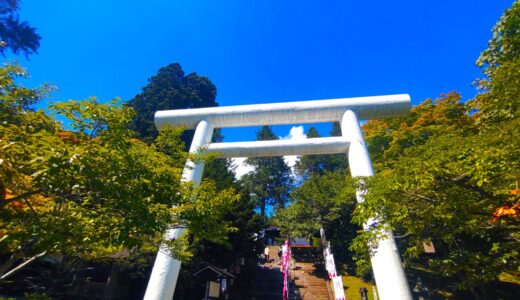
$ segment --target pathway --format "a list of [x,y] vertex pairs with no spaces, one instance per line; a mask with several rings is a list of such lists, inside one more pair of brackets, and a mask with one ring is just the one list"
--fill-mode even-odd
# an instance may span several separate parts
[[[313,263],[303,262],[296,262],[292,267],[290,275],[291,279],[289,295],[289,299],[294,300],[328,300],[333,299],[331,294],[327,287],[327,283],[323,276],[320,277]],[[249,299],[262,300],[273,300],[282,299],[283,280],[279,265],[277,263],[277,252],[278,247],[272,246],[270,249],[270,261],[263,264],[259,264],[255,272],[255,278]]]

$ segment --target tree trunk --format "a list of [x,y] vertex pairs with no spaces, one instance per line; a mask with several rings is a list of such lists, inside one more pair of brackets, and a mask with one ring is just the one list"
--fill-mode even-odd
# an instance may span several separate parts
[[106,300],[117,299],[113,297],[117,295],[117,287],[119,279],[120,272],[119,267],[115,262],[113,266],[112,265],[111,273],[107,281],[107,285],[106,286],[103,295],[103,300]]

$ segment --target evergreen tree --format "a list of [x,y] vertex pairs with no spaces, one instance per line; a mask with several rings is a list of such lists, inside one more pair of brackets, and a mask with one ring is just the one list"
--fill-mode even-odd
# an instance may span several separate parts
[[[345,171],[348,164],[346,154],[340,153],[339,154],[309,155],[301,156],[295,165],[295,169],[298,175],[306,178],[313,174],[323,174],[327,171]],[[307,138],[317,138],[322,137],[314,127],[310,127],[306,134]],[[342,136],[339,123],[335,122],[330,132],[331,136]]]
[[[262,217],[265,217],[266,205],[272,205],[276,208],[284,208],[289,199],[289,192],[293,182],[290,169],[286,164],[282,157],[270,157],[268,158],[262,157],[260,158],[250,158],[246,160],[246,163],[256,168],[255,171],[248,173],[242,177],[241,182],[242,188],[250,193],[256,194]],[[278,139],[269,126],[263,126],[257,133],[256,140],[274,140]]]
[[[148,84],[143,88],[141,93],[128,102],[128,105],[134,109],[136,114],[131,123],[130,128],[135,131],[138,137],[144,141],[150,143],[154,141],[158,133],[154,123],[154,113],[159,110],[180,109],[210,107],[219,106],[215,100],[216,96],[216,88],[208,78],[200,76],[195,73],[185,75],[180,64],[174,63],[159,69],[156,75],[149,79]],[[216,159],[207,163],[205,167],[204,176],[213,180],[219,189],[223,189],[231,187],[234,181],[234,174],[232,170],[230,161],[225,159]],[[186,130],[182,135],[186,151],[190,147],[194,132],[193,130]],[[212,142],[221,142],[223,139],[220,129],[216,129],[213,135]]]
[[[154,113],[160,110],[165,110],[195,108],[210,107],[219,106],[215,100],[216,96],[216,88],[208,78],[192,73],[185,75],[180,64],[173,63],[159,69],[156,75],[149,79],[147,85],[143,87],[141,92],[128,102],[128,105],[133,108],[136,114],[131,124],[131,129],[136,132],[137,136],[141,139],[149,143],[156,138],[158,133],[154,123]],[[182,136],[188,149],[193,136],[193,130],[189,130]]]
[[[305,177],[311,173],[321,173],[323,170],[327,159],[325,155],[307,155],[305,156],[301,156],[295,165],[295,169],[298,175]],[[317,138],[321,137],[318,131],[314,127],[310,127],[306,134],[306,138]]]
[[37,34],[35,28],[31,27],[27,22],[19,20],[18,10],[19,8],[19,0],[0,0],[0,54],[5,55],[5,49],[10,49],[14,54],[23,53],[26,57],[37,52],[40,45],[40,41],[41,37]]
[[337,266],[347,265],[352,267],[352,253],[348,248],[360,227],[351,223],[352,215],[356,201],[354,196],[355,192],[352,178],[347,176],[346,172],[338,172],[311,173],[305,182],[291,191],[291,198],[293,202],[287,207],[278,211],[273,221],[281,229],[282,235],[289,235],[295,237],[319,236],[319,229],[324,228],[328,239],[332,245]]

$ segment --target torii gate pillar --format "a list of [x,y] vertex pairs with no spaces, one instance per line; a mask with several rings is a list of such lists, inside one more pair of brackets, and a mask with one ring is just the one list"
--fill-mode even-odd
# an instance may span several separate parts
[[[173,258],[166,247],[162,247],[158,252],[150,277],[144,299],[155,300],[171,300],[173,297],[181,264],[179,260]],[[196,128],[195,132],[189,152],[193,154],[197,152],[199,148],[209,143],[211,140],[214,127],[206,121],[200,121]],[[182,182],[188,182],[192,181],[195,187],[200,186],[204,168],[204,162],[195,163],[188,159],[182,175]],[[173,240],[181,236],[185,229],[182,225],[178,225],[165,233],[165,239]]]
[[[371,255],[371,262],[377,288],[381,299],[412,299],[411,293],[392,232],[389,231],[384,233],[387,237],[379,241],[377,247]],[[371,161],[361,128],[355,113],[349,110],[345,112],[341,122],[341,126],[342,134],[350,141],[350,145],[348,155],[349,168],[353,177],[366,177],[374,175]],[[362,203],[364,200],[363,195],[367,192],[361,189],[357,191],[356,196],[358,203]],[[370,225],[379,221],[370,219],[369,223],[364,225],[365,230],[369,230]]]
[[[306,155],[319,154],[348,153],[349,166],[353,177],[373,176],[372,165],[358,119],[366,119],[402,116],[409,112],[411,98],[407,95],[391,95],[385,96],[336,99],[223,107],[162,111],[158,111],[155,116],[155,123],[159,129],[166,125],[183,126],[196,129],[189,153],[195,153],[203,147],[204,151],[218,153],[222,158],[262,156]],[[213,128],[240,127],[279,124],[291,124],[333,122],[341,121],[342,137],[314,138],[301,141],[284,140],[228,143],[216,143],[210,144]],[[379,242],[371,254],[372,266],[380,298],[384,300],[413,300],[392,233],[388,230],[387,237]],[[172,300],[180,268],[180,261],[170,256],[166,247],[160,247],[150,278],[144,299],[149,300]],[[183,181],[193,181],[195,186],[200,185],[204,164],[188,161],[183,173]],[[179,237],[185,229],[178,227],[167,232],[165,238],[170,239]],[[368,191],[361,189],[356,194],[358,202],[363,202],[363,195]],[[370,225],[380,221],[373,219],[363,227],[370,231]]]

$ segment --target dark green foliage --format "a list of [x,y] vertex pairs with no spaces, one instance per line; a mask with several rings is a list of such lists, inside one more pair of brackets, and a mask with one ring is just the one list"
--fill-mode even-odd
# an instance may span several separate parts
[[210,263],[225,268],[231,269],[240,266],[242,257],[249,263],[256,264],[256,258],[260,251],[263,250],[262,241],[256,238],[252,233],[258,233],[262,227],[263,223],[259,214],[255,214],[256,201],[247,196],[242,196],[241,199],[233,203],[230,208],[229,213],[225,216],[225,220],[229,222],[236,230],[228,234],[228,239],[226,244],[219,244],[208,241],[200,241],[193,245],[192,251],[194,255],[191,261],[187,264],[183,266],[182,272],[185,279],[183,286],[185,289],[189,289],[189,282],[194,280],[190,277],[196,269],[203,267],[206,263]]
[[0,0],[0,54],[5,55],[5,49],[10,49],[15,54],[23,53],[26,57],[37,52],[40,45],[40,41],[41,37],[37,34],[35,28],[31,27],[27,22],[19,20],[18,12],[19,4],[19,0]]
[[330,133],[331,136],[340,136],[342,135],[341,128],[339,122],[334,122],[331,130]]
[[[326,155],[307,155],[300,157],[295,166],[296,172],[301,176],[307,175],[311,173],[321,173],[323,170],[326,163]],[[306,134],[306,138],[318,138],[322,136],[318,132],[314,127],[310,127]]]
[[328,239],[331,243],[338,266],[351,263],[352,255],[348,248],[356,234],[359,227],[351,223],[352,213],[355,206],[355,192],[352,178],[348,177],[346,173],[340,172],[325,172],[321,174],[313,173],[301,186],[297,187],[291,192],[292,204],[284,209],[278,211],[273,221],[281,230],[283,235],[289,235],[295,237],[319,236],[319,229],[324,228]]
[[[234,187],[235,181],[235,175],[234,170],[231,164],[231,160],[227,159],[218,158],[210,161],[206,163],[204,170],[203,178],[207,178],[213,180],[219,190],[222,190],[230,187]],[[221,129],[215,129],[212,139],[212,142],[223,142],[224,137],[221,133]]]
[[[311,155],[301,156],[299,161],[296,163],[295,167],[296,173],[304,178],[312,174],[322,174],[327,171],[345,171],[348,164],[346,154],[328,154],[326,155]],[[306,134],[307,138],[318,138],[322,136],[319,133],[314,127],[310,127]],[[331,136],[341,136],[340,128],[338,123],[333,123],[333,127],[331,130]]]
[[[197,108],[219,106],[215,101],[216,93],[216,88],[207,77],[198,76],[195,72],[185,75],[180,64],[174,63],[160,69],[156,75],[149,79],[149,83],[143,88],[141,93],[128,102],[128,105],[134,109],[136,113],[131,123],[130,128],[135,131],[138,137],[145,142],[150,143],[156,139],[158,133],[154,123],[154,113],[159,110],[178,109]],[[206,164],[204,173],[204,177],[212,179],[216,184],[218,189],[224,189],[232,186],[234,179],[234,174],[231,170],[229,161],[224,159],[215,159]],[[184,148],[189,150],[193,136],[194,130],[187,130],[183,132],[181,138],[184,143]],[[223,139],[220,129],[216,129],[213,135],[212,142],[221,142]]]
[[234,173],[232,170],[231,161],[227,159],[215,159],[205,164],[204,173],[203,177],[210,179],[214,181],[217,187],[217,189],[222,190],[234,186],[235,178]]
[[[255,167],[255,171],[247,174],[242,177],[240,183],[243,190],[256,194],[262,217],[265,216],[266,205],[272,205],[276,208],[283,208],[289,200],[289,194],[293,181],[291,177],[290,169],[286,164],[282,157],[274,157],[270,158],[250,158],[246,160],[248,164]],[[263,126],[257,133],[257,140],[274,140],[278,139],[269,126]]]
[[[325,169],[331,171],[346,171],[348,166],[348,162],[346,154],[331,154],[329,155],[325,155],[327,161]],[[341,128],[339,123],[338,122],[334,122],[331,130],[330,133],[331,136],[342,136]]]
[[[180,64],[171,64],[160,69],[156,75],[150,79],[148,85],[144,87],[142,92],[132,99],[128,104],[136,110],[137,116],[133,119],[131,128],[135,130],[139,138],[150,143],[156,138],[157,133],[153,120],[154,113],[159,110],[196,108],[218,106],[215,101],[216,93],[216,87],[205,77],[198,76],[194,73],[185,76]],[[226,242],[222,243],[209,237],[202,239],[194,239],[190,249],[193,254],[192,260],[182,265],[181,278],[176,295],[185,295],[180,298],[185,298],[190,295],[195,282],[192,277],[193,272],[207,263],[211,263],[224,268],[236,267],[241,257],[251,261],[255,259],[259,247],[254,246],[259,242],[253,239],[253,234],[260,230],[260,220],[254,211],[255,204],[249,197],[247,192],[230,205],[228,213],[223,217],[223,223],[229,224],[229,228],[234,229],[226,235]],[[211,182],[217,191],[223,191],[235,186],[234,173],[231,169],[230,160],[224,159],[213,159],[205,163],[204,174],[205,182]],[[187,129],[181,137],[185,144],[184,148],[188,149],[191,143],[194,131]],[[222,142],[223,138],[220,129],[216,129],[212,138],[212,142]],[[159,149],[170,155],[168,149],[163,147]],[[181,161],[187,157],[179,157]],[[205,221],[200,223],[205,226]]]
[[[154,115],[157,110],[164,110],[194,108],[213,107],[219,104],[215,102],[216,94],[216,88],[210,80],[206,77],[198,76],[195,72],[185,75],[179,63],[173,63],[160,69],[156,75],[149,79],[148,84],[142,88],[142,92],[129,101],[128,105],[134,109],[136,114],[131,123],[131,129],[136,132],[137,136],[141,139],[149,143],[155,139],[158,133],[154,123]],[[188,148],[194,131],[187,131],[183,138]]]

